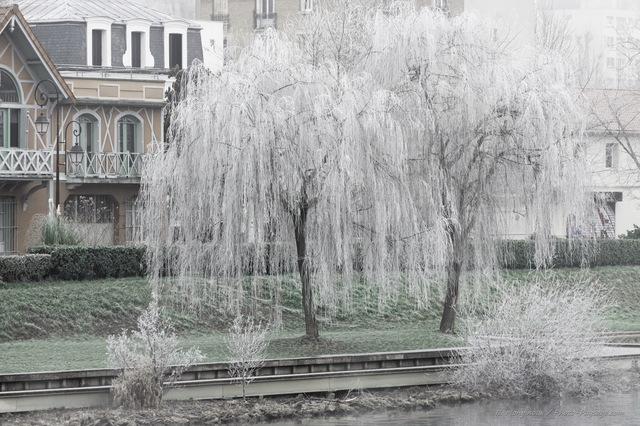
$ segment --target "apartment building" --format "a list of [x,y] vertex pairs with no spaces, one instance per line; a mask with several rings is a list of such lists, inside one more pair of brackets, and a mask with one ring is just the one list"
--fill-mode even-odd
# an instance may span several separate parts
[[[293,23],[299,15],[310,13],[324,4],[331,4],[329,0],[199,0],[199,19],[224,22],[225,46],[233,49],[246,47],[255,33],[270,28],[282,29]],[[436,8],[455,14],[459,13],[463,10],[464,0],[416,0],[416,4],[421,7],[427,6]]]

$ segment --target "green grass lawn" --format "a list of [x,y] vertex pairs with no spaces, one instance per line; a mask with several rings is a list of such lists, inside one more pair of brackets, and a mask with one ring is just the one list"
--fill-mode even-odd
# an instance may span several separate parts
[[[149,287],[145,279],[112,279],[96,281],[0,284],[0,373],[78,369],[106,367],[106,336],[135,327],[137,318],[151,300]],[[461,338],[437,333],[441,304],[437,293],[427,307],[419,310],[413,301],[401,297],[391,303],[383,314],[376,310],[375,295],[354,300],[354,308],[349,312],[339,311],[336,320],[321,319],[321,339],[316,343],[300,338],[304,333],[299,293],[293,276],[285,286],[286,293],[283,297],[283,329],[270,332],[269,358],[279,358],[344,353],[376,352],[458,346],[464,344]],[[603,285],[610,290],[613,304],[609,310],[606,325],[607,330],[640,330],[640,267],[603,267],[589,270],[563,269],[550,272],[563,279],[574,280],[579,275],[585,285]],[[165,309],[185,347],[198,346],[207,357],[206,361],[224,361],[228,359],[224,343],[224,335],[232,318],[213,303],[202,306],[198,313],[183,310],[173,302],[174,297],[165,297]],[[528,271],[503,271],[502,277],[523,285],[534,278]],[[258,312],[266,319],[269,315],[269,300],[258,299]]]

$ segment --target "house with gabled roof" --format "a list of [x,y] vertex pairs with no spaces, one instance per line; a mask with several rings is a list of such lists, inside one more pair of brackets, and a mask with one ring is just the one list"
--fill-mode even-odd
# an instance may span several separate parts
[[640,226],[640,92],[633,90],[611,89],[586,89],[582,106],[587,118],[586,130],[588,135],[587,151],[591,168],[592,184],[594,192],[600,201],[597,214],[594,218],[598,231],[598,236],[613,238],[632,230],[634,225]]
[[[34,230],[38,216],[50,212],[49,201],[82,229],[86,244],[124,244],[131,240],[135,227],[135,203],[145,156],[164,143],[163,111],[165,104],[164,96],[170,68],[185,68],[193,59],[202,59],[202,49],[198,26],[188,21],[122,0],[103,1],[87,0],[22,0],[17,5],[0,8],[0,139],[0,253],[19,252],[39,241]],[[46,121],[49,127],[42,133],[41,121]]]

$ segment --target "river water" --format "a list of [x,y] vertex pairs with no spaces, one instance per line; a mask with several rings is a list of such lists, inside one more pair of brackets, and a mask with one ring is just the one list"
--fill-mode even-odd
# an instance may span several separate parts
[[582,399],[546,400],[491,400],[455,405],[440,405],[432,410],[404,411],[387,414],[379,414],[361,415],[357,417],[345,417],[337,419],[309,419],[271,423],[278,426],[310,425],[317,426],[349,426],[356,425],[379,426],[383,425],[388,426],[422,425],[426,426],[471,425],[509,426],[516,425],[546,426],[551,425],[574,426],[585,426],[640,425],[640,392],[636,391],[630,393],[605,395]]

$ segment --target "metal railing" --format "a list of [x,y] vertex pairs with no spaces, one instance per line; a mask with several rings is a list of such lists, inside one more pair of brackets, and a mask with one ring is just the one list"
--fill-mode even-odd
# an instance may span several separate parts
[[164,68],[138,67],[106,66],[78,65],[70,64],[61,64],[56,66],[60,71],[75,72],[76,76],[82,76],[88,73],[94,74],[99,72],[101,76],[106,78],[113,77],[111,78],[130,79],[138,79],[142,78],[147,79],[163,79],[167,77],[169,70]]
[[0,149],[0,175],[21,176],[51,177],[53,172],[53,156],[51,151],[41,150],[15,149]]

